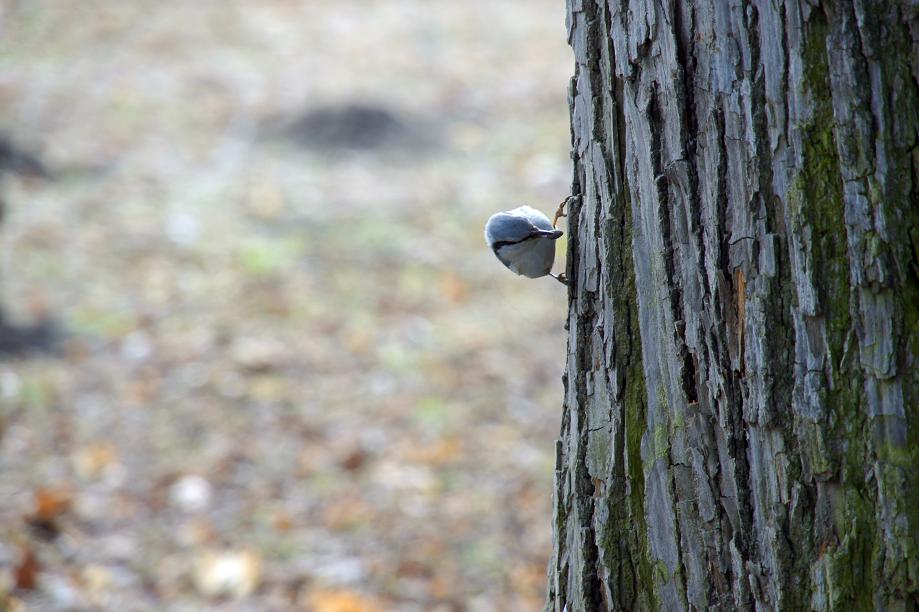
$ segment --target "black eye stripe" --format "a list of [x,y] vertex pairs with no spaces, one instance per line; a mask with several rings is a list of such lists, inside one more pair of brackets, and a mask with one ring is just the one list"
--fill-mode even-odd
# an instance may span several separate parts
[[536,237],[540,237],[540,234],[532,234],[522,239],[515,241],[499,241],[495,242],[492,246],[493,250],[496,250],[500,248],[505,246],[509,246],[519,244]]

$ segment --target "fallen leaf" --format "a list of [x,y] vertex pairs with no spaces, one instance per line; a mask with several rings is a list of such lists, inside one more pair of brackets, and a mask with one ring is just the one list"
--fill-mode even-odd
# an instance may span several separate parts
[[6,612],[28,612],[24,602],[20,598],[9,596],[5,594],[0,594],[0,610],[4,610]]
[[34,551],[31,547],[23,547],[22,552],[22,558],[19,564],[15,569],[14,574],[14,584],[17,589],[27,590],[31,590],[36,587],[38,574],[40,568],[37,557]]
[[126,405],[133,406],[144,406],[150,402],[159,388],[160,380],[152,379],[154,380],[136,380],[126,381],[121,394],[121,399]]
[[40,538],[52,539],[58,535],[61,530],[57,520],[71,509],[73,498],[71,493],[65,489],[39,488],[34,495],[34,510],[23,518],[29,526]]
[[194,583],[199,592],[208,597],[229,597],[233,599],[241,599],[253,593],[258,586],[261,578],[261,558],[257,552],[246,550],[242,551],[234,551],[208,552],[201,555],[195,564]]
[[287,532],[291,530],[295,527],[295,521],[289,512],[283,509],[276,510],[272,517],[272,524],[275,530],[282,532]]
[[407,453],[407,458],[412,461],[437,466],[452,463],[461,458],[465,451],[460,440],[456,438],[450,438],[446,439],[442,439],[433,444],[421,446],[410,449]]
[[377,603],[361,595],[342,589],[330,590],[323,589],[310,592],[303,600],[303,609],[309,612],[376,612],[382,609]]
[[279,368],[289,360],[290,356],[288,349],[284,344],[275,339],[258,337],[240,337],[235,340],[230,348],[230,358],[244,370],[251,372],[264,372]]
[[364,465],[368,457],[368,453],[360,448],[354,448],[349,452],[340,460],[339,464],[341,468],[347,471],[356,471]]
[[95,564],[90,564],[81,570],[81,583],[88,592],[94,594],[102,594],[111,591],[114,580],[111,570],[103,566]]
[[116,461],[117,456],[115,448],[111,444],[105,443],[94,444],[82,449],[73,455],[73,460],[74,468],[79,476],[84,479],[92,479],[97,478]]
[[54,519],[70,510],[73,499],[72,493],[66,489],[62,489],[41,488],[36,491],[35,496],[35,515],[47,519]]
[[370,355],[374,345],[375,337],[371,331],[362,325],[353,329],[349,329],[341,334],[342,341],[345,347],[352,353],[361,357],[366,357]]
[[339,530],[347,530],[369,524],[374,516],[374,509],[363,499],[351,496],[341,496],[332,500],[324,510],[322,523],[330,529]]
[[516,564],[508,570],[508,577],[514,592],[517,593],[532,596],[541,596],[543,592],[546,578],[546,564],[543,559],[539,559],[533,562],[523,562]]

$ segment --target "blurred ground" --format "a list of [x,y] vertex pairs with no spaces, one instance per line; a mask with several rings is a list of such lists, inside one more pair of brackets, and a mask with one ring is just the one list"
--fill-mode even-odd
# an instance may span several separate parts
[[58,353],[0,360],[0,599],[25,609],[188,610],[533,610],[541,607],[550,542],[551,477],[562,395],[566,291],[551,279],[526,280],[506,271],[483,245],[482,222],[495,210],[529,203],[549,212],[567,193],[569,175],[566,88],[571,69],[562,4],[553,0],[433,2],[418,0],[27,1],[0,3],[0,130],[44,162],[53,178],[6,176],[1,189],[8,208],[0,236],[2,297],[8,316],[25,326],[51,317],[64,332]]

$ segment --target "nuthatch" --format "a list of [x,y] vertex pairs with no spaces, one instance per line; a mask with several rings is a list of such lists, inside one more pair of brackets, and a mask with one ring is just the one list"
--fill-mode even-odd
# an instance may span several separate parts
[[549,275],[563,283],[567,283],[564,275],[552,275],[551,271],[555,254],[555,241],[564,234],[561,230],[556,229],[555,224],[560,216],[564,216],[563,210],[568,198],[560,206],[553,223],[542,212],[525,205],[509,211],[496,213],[488,219],[485,228],[485,238],[488,245],[503,264],[517,274],[532,278],[536,278]]

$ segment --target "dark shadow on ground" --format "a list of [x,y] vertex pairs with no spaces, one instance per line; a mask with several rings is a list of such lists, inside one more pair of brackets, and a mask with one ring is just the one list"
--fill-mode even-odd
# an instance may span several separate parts
[[43,320],[31,325],[18,325],[8,321],[5,315],[0,311],[0,360],[15,357],[53,353],[58,349],[60,336],[59,327],[53,320]]

